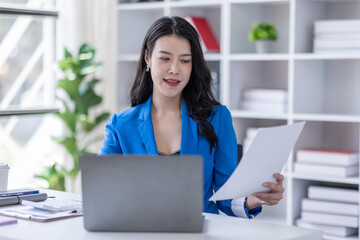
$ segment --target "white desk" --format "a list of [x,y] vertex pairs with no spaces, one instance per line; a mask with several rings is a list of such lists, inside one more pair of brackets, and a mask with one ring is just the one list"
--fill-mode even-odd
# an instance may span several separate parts
[[[18,223],[4,226],[0,226],[0,239],[31,239],[42,240],[84,239],[88,240],[97,239],[115,239],[119,240],[124,239],[130,239],[134,240],[139,239],[170,240],[168,239],[203,240],[239,240],[243,239],[250,240],[281,240],[285,239],[298,240],[322,240],[322,233],[319,231],[284,225],[262,222],[251,220],[212,214],[204,214],[205,218],[204,230],[203,233],[138,233],[116,232],[89,232],[84,229],[83,222],[83,217],[79,217],[51,222],[42,223],[26,220],[18,219]],[[49,195],[55,195],[59,197],[70,197],[73,199],[81,199],[80,195],[51,191],[46,191]]]

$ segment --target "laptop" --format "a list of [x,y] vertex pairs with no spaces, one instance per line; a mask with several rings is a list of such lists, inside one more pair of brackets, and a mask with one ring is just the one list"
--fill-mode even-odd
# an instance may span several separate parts
[[84,156],[80,157],[84,219],[85,230],[92,231],[163,232],[201,232],[203,225],[203,160],[201,156],[170,156],[130,155],[108,155],[104,156]]

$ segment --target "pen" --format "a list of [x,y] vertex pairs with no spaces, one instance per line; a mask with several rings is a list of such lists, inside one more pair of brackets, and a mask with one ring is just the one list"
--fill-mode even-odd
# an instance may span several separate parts
[[20,213],[14,212],[2,212],[2,214],[8,216],[12,217],[16,217],[24,219],[31,219],[31,215],[27,214]]

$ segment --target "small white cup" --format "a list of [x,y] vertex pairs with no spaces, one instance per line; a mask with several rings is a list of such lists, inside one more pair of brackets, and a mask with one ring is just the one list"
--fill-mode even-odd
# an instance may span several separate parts
[[0,191],[5,191],[7,190],[8,180],[9,167],[8,164],[4,163],[0,163]]

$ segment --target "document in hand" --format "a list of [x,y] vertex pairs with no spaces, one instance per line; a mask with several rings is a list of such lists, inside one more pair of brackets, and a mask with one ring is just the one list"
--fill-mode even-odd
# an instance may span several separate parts
[[306,122],[300,122],[294,124],[288,125],[265,128],[260,128],[251,145],[235,170],[228,180],[224,184],[209,200],[212,201],[230,199],[240,197],[249,196],[253,193],[258,192],[265,192],[270,190],[261,185],[265,182],[275,182],[275,178],[273,177],[273,173],[280,172],[287,160]]

